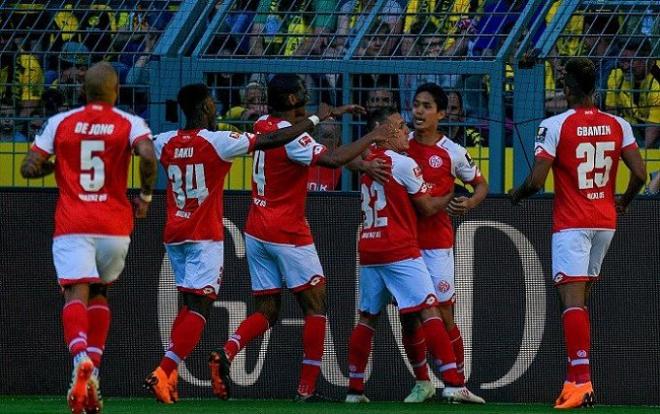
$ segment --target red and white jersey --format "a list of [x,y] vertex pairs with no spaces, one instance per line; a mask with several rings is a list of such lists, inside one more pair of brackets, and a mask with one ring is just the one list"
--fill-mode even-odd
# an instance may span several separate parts
[[[248,215],[245,232],[258,239],[269,242],[294,245],[298,246],[312,244],[313,240],[305,215],[305,209],[309,168],[315,165],[318,159],[327,149],[324,145],[317,143],[309,133],[304,133],[285,146],[264,151],[256,151],[254,155],[252,191],[253,202]],[[266,114],[257,120],[254,127],[255,134],[268,133],[291,126],[289,122]]]
[[108,104],[95,102],[76,109],[55,115],[48,119],[41,132],[36,136],[32,149],[47,155],[55,154],[55,177],[60,191],[55,214],[55,236],[66,234],[78,234],[126,236],[132,232],[133,227],[132,208],[126,194],[127,188],[128,170],[132,149],[139,141],[153,138],[150,129],[142,118],[124,112]]
[[553,172],[555,183],[555,195],[553,209],[553,232],[567,229],[616,229],[615,186],[618,163],[623,150],[637,148],[631,125],[622,118],[600,111],[596,108],[581,108],[570,110],[541,122],[536,139],[535,156],[553,160]]
[[164,232],[164,243],[178,243],[203,240],[220,241],[224,239],[223,222],[223,192],[225,178],[230,169],[233,158],[252,152],[256,139],[255,135],[246,133],[242,134],[226,131],[213,132],[205,129],[170,131],[157,135],[154,142],[156,154],[168,175],[167,196],[167,219]]
[[363,223],[358,246],[361,265],[375,265],[392,263],[421,256],[417,235],[417,217],[415,209],[410,198],[418,197],[427,194],[428,188],[423,178],[421,169],[413,159],[390,150],[374,149],[366,159],[371,160],[379,158],[392,165],[392,178],[384,185],[375,181],[369,176],[365,174],[361,176],[361,191]]
[[[410,133],[409,140],[410,145],[407,155],[416,161],[422,170],[423,176],[427,183],[431,185],[430,193],[434,196],[442,196],[454,191],[455,178],[458,178],[465,183],[474,185],[483,179],[479,170],[464,147],[443,136],[438,142],[431,146],[420,143],[414,139],[414,132]],[[419,216],[418,221],[418,235],[420,249],[444,249],[453,247],[454,237],[452,224],[448,215],[443,209],[434,215],[429,217]]]

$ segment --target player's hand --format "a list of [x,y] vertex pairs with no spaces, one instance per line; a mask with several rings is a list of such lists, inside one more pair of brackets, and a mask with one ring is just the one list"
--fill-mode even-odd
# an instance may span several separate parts
[[376,159],[369,161],[363,161],[363,172],[367,174],[377,182],[383,185],[389,181],[391,177],[391,164],[381,159]]
[[132,199],[134,210],[134,214],[136,218],[146,218],[150,203],[143,200],[142,200],[139,196]]
[[441,208],[445,210],[447,209],[450,203],[454,197],[454,192],[450,192],[445,195],[436,197],[440,199],[441,199]]
[[359,105],[354,104],[351,104],[338,107],[330,107],[331,111],[331,116],[335,118],[341,117],[343,114],[347,113],[355,115],[363,115],[367,113],[366,109]]
[[447,213],[452,216],[461,216],[465,214],[474,207],[472,205],[472,201],[469,197],[461,196],[452,198],[448,205],[446,209]]
[[619,215],[623,215],[627,210],[628,206],[624,204],[621,197],[618,197],[615,202],[615,206],[617,214]]

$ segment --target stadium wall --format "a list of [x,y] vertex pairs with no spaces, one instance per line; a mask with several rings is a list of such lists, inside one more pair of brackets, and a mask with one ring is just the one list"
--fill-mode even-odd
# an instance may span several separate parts
[[[546,403],[555,397],[561,386],[565,365],[558,298],[550,280],[551,199],[537,199],[515,208],[504,198],[489,198],[465,219],[457,223],[456,267],[458,300],[458,322],[466,337],[466,367],[470,386],[489,401]],[[63,301],[55,278],[51,254],[52,216],[57,193],[46,190],[0,191],[0,394],[64,394],[68,385],[70,362],[64,343],[59,316]],[[660,200],[641,199],[633,203],[630,214],[623,217],[591,299],[594,383],[601,404],[660,404],[660,280],[660,223],[657,219]],[[165,215],[164,196],[156,196],[148,219],[137,223],[124,274],[111,290],[113,320],[102,371],[105,396],[140,396],[142,379],[156,366],[168,341],[169,327],[176,313],[177,297],[173,277],[161,240]],[[331,398],[341,399],[346,391],[348,338],[356,318],[356,238],[360,219],[359,198],[354,194],[311,194],[307,214],[328,279],[329,322],[320,392]],[[251,198],[244,192],[228,192],[225,204],[225,273],[222,290],[201,343],[180,370],[182,397],[212,398],[206,358],[253,308],[242,232]],[[293,298],[286,294],[280,324],[238,356],[232,367],[235,398],[290,398],[294,395],[302,351],[300,344],[302,317]],[[374,400],[402,400],[415,382],[405,360],[395,308],[390,306],[381,318],[365,393]]]

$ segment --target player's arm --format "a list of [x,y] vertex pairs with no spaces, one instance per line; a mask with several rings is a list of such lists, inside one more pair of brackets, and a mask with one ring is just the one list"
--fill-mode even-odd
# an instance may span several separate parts
[[[352,160],[359,156],[373,144],[387,141],[394,133],[391,126],[387,124],[381,124],[372,131],[359,139],[349,144],[343,145],[331,151],[323,153],[318,159],[317,164],[329,168],[338,168],[348,163]],[[362,164],[358,164],[358,167],[365,166]]]
[[433,196],[426,194],[420,196],[412,197],[413,204],[418,213],[423,216],[432,216],[447,207],[454,196],[453,191],[443,196]]
[[151,202],[153,189],[157,176],[157,161],[153,143],[151,139],[145,139],[137,142],[134,147],[134,152],[139,158],[139,170],[141,189],[139,197],[134,199],[135,211],[136,218],[142,218],[146,217],[150,202]]
[[368,156],[369,150],[365,150],[362,154],[345,165],[351,172],[358,172],[366,174],[381,184],[388,182],[391,177],[391,165],[382,159],[378,158],[371,160],[364,160]]
[[33,149],[30,149],[24,158],[21,164],[20,171],[22,177],[27,179],[44,177],[52,173],[55,168],[54,162],[49,160],[50,155]]
[[625,164],[631,172],[627,188],[624,194],[616,200],[617,212],[624,213],[631,202],[638,193],[639,193],[646,181],[646,168],[638,148],[635,146],[632,148],[622,151],[621,156]]
[[522,185],[515,189],[510,190],[509,194],[514,205],[518,204],[522,200],[535,194],[543,188],[548,174],[553,165],[553,159],[541,156],[537,156],[532,170],[525,180]]
[[466,214],[469,210],[473,209],[477,206],[487,197],[489,189],[488,183],[486,181],[483,177],[479,176],[471,184],[473,187],[473,193],[471,197],[460,196],[452,199],[447,207],[447,213],[453,216],[458,216]]
[[292,141],[305,132],[311,132],[319,121],[321,117],[315,116],[311,116],[289,127],[283,128],[270,133],[256,135],[254,150],[265,150],[282,146]]

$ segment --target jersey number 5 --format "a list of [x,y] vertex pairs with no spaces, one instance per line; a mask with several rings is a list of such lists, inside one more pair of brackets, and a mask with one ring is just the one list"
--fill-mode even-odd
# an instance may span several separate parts
[[[595,186],[598,187],[604,187],[609,181],[610,170],[612,166],[612,158],[606,155],[606,151],[613,151],[615,148],[615,142],[607,141],[609,142],[596,142],[595,144],[584,142],[579,144],[576,149],[576,157],[580,160],[585,160],[577,166],[578,178],[578,186],[580,190],[591,189]],[[593,178],[588,178],[588,174],[593,173]],[[603,171],[594,171],[598,169]]]
[[103,188],[105,180],[105,174],[104,163],[101,157],[93,154],[96,153],[103,152],[105,148],[105,142],[97,140],[81,140],[81,151],[80,168],[81,170],[79,182],[83,190],[90,192],[97,192]]
[[[361,187],[362,199],[362,210],[364,214],[364,219],[363,228],[368,229],[374,227],[385,227],[388,223],[388,218],[379,216],[378,213],[386,207],[387,203],[384,189],[382,185],[376,182],[374,182],[369,186],[363,183]],[[373,199],[373,208],[371,205]]]
[[[172,189],[177,208],[184,209],[187,199],[198,199],[198,205],[202,204],[209,194],[205,181],[204,164],[190,164],[185,166],[186,170],[184,178],[181,168],[177,165],[172,164],[168,166],[168,176],[171,181]],[[185,178],[185,191],[182,185]],[[193,183],[193,175],[195,178],[195,183]]]

